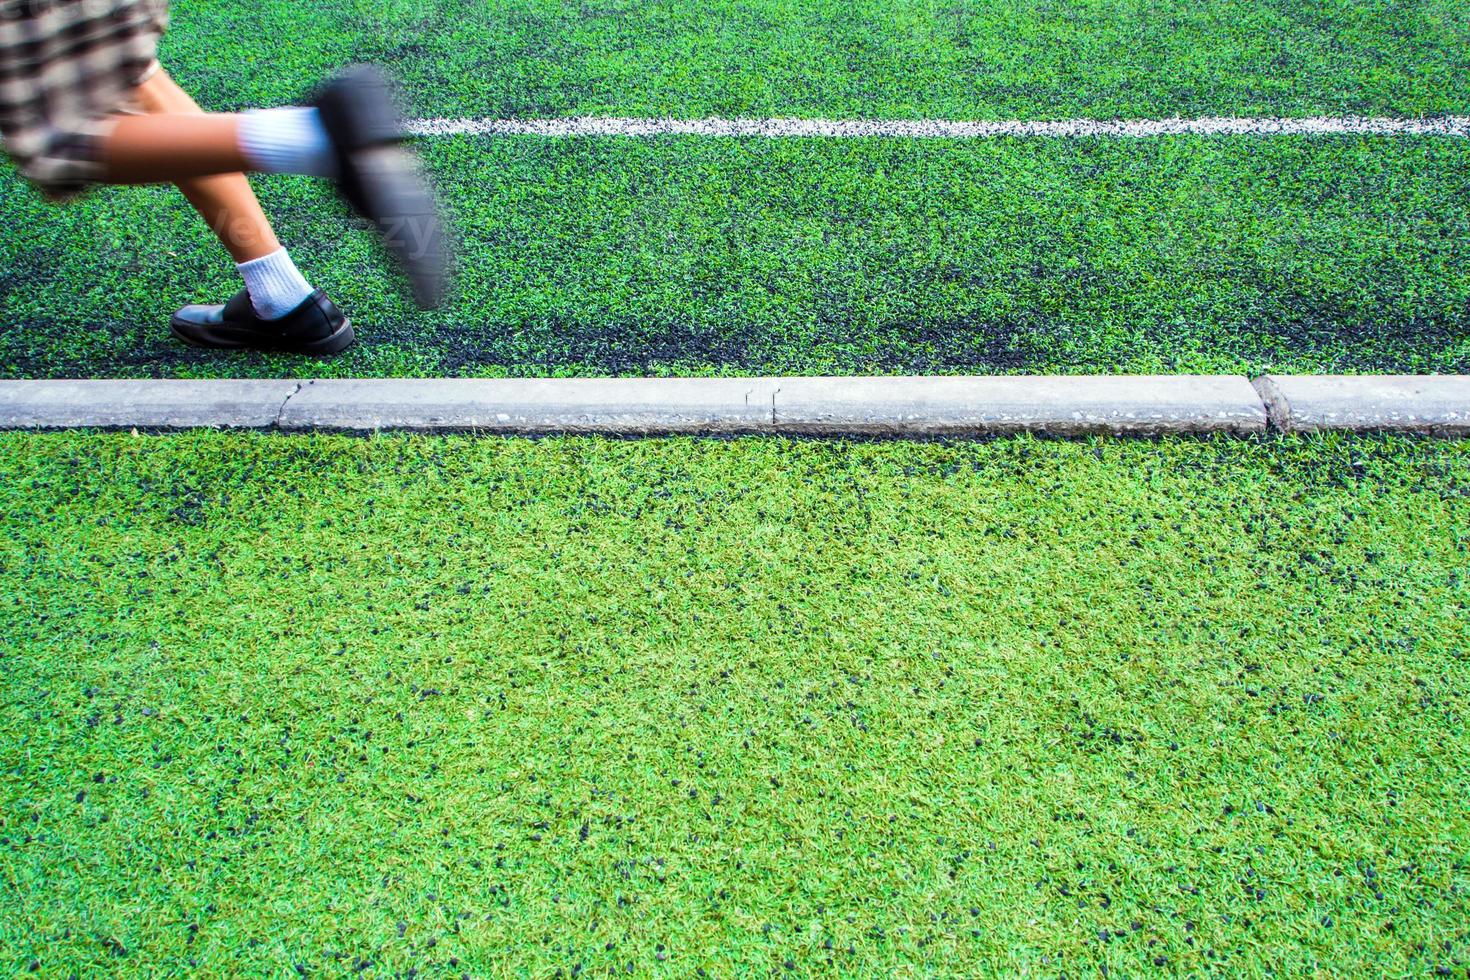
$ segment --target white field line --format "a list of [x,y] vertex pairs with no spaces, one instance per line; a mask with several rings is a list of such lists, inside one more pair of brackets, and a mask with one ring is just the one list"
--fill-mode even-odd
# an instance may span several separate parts
[[1083,119],[1051,121],[860,120],[715,118],[695,119],[599,117],[584,116],[552,119],[426,119],[409,123],[412,134],[426,136],[483,135],[563,137],[645,137],[682,135],[715,137],[956,138],[1038,137],[1057,138],[1096,137],[1138,138],[1177,135],[1231,136],[1333,135],[1435,136],[1470,137],[1470,116],[1450,116],[1420,119],[1352,116],[1292,118],[1215,117],[1104,121]]

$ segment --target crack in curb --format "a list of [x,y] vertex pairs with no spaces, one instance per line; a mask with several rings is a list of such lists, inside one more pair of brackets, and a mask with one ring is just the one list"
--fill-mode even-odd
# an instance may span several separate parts
[[283,399],[278,409],[275,417],[268,427],[270,428],[281,429],[283,425],[285,412],[289,402],[311,382],[297,382],[294,389]]
[[1291,410],[1289,402],[1268,375],[1251,379],[1251,384],[1261,401],[1267,417],[1268,430],[1286,434],[1291,431]]

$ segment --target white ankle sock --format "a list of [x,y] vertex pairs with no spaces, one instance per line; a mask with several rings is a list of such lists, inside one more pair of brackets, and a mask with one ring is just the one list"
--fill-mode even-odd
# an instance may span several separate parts
[[237,139],[241,152],[257,171],[267,173],[284,173],[331,177],[337,174],[336,154],[316,108],[289,107],[245,112],[240,119]]
[[245,282],[252,304],[258,316],[268,320],[278,319],[301,305],[312,294],[313,289],[297,268],[284,247],[267,256],[238,265],[237,268]]

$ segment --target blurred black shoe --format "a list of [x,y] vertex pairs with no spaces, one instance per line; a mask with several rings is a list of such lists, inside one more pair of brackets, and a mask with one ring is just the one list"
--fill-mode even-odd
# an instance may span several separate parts
[[296,309],[277,319],[265,320],[256,315],[247,291],[242,290],[224,305],[190,306],[179,310],[171,320],[172,333],[182,341],[192,346],[220,349],[247,349],[321,356],[338,353],[354,343],[354,333],[350,322],[324,293],[317,289]]
[[429,186],[419,171],[417,159],[403,144],[406,129],[394,102],[392,85],[383,71],[371,66],[353,66],[323,87],[313,101],[338,154],[339,190],[354,209],[375,224],[389,252],[406,272],[420,308],[436,308],[443,300],[447,276],[447,253],[444,229]]

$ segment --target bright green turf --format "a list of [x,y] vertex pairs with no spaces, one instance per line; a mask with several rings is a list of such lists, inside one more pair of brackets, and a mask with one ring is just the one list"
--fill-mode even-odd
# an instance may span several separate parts
[[438,116],[707,115],[996,118],[1135,117],[1226,114],[1267,115],[1460,113],[1470,108],[1470,7],[1457,0],[817,0],[274,0],[176,0],[176,28],[165,49],[168,62],[211,108],[288,103],[328,69],[355,60],[387,62],[403,74],[415,113]]
[[525,975],[639,973],[907,975],[1143,973],[1156,963],[1187,972],[1420,976],[1470,965],[1468,550],[1470,543],[1470,444],[1356,440],[937,444],[304,438],[201,434],[174,438],[0,435],[0,768],[0,971],[281,974],[298,964],[320,973]]
[[968,372],[1209,372],[1470,371],[1470,140],[1355,138],[950,141],[449,139],[432,142],[428,154],[462,234],[460,291],[447,310],[417,315],[393,292],[367,231],[343,232],[343,213],[316,182],[283,178],[260,180],[267,205],[304,268],[356,318],[361,345],[328,363],[192,352],[169,338],[165,317],[176,305],[221,299],[239,286],[219,246],[172,190],[110,190],[58,211],[12,183],[0,184],[8,230],[0,239],[0,373],[10,376],[620,374]]

